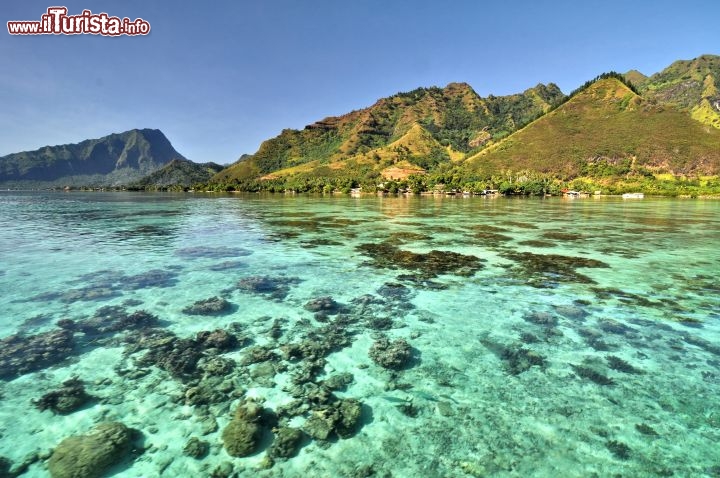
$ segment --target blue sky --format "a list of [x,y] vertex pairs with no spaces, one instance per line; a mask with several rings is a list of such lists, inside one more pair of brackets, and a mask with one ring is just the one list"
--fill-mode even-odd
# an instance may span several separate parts
[[[442,86],[453,81],[467,81],[481,96],[511,94],[541,83],[556,82],[566,93],[604,71],[637,69],[651,75],[679,59],[690,59],[704,53],[720,54],[720,4],[717,0],[655,1],[648,0],[524,1],[276,0],[204,2],[181,0],[163,2],[150,0],[41,2],[34,0],[5,0],[0,7],[3,29],[0,40],[0,155],[91,138],[135,128],[160,128],[180,152],[193,161],[233,162],[243,153],[253,153],[263,140],[277,135],[283,128],[300,128],[318,119],[369,106],[379,98],[421,86]],[[86,9],[132,19],[141,17],[151,23],[152,33],[145,37],[55,36],[10,36],[4,22],[15,20],[39,20],[48,6],[66,5],[71,15]]]

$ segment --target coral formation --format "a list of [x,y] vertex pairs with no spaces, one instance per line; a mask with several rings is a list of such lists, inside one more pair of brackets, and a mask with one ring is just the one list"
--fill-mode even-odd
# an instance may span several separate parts
[[131,430],[121,423],[117,422],[106,422],[98,425],[85,435],[73,436],[63,439],[54,450],[48,462],[48,468],[53,478],[96,478],[102,476],[108,468],[122,461],[128,454],[132,448],[131,435]]
[[518,345],[514,345],[508,346],[491,340],[487,338],[484,338],[479,341],[501,360],[504,362],[505,370],[512,375],[518,375],[528,370],[534,366],[545,367],[545,358],[540,354],[534,351]]
[[47,393],[37,400],[33,401],[34,405],[42,411],[48,409],[58,414],[66,414],[74,412],[93,399],[85,390],[83,381],[76,377],[74,377],[62,383],[62,387]]
[[615,334],[620,335],[628,335],[637,331],[633,328],[628,326],[616,320],[610,319],[602,319],[598,321],[598,326],[603,332]]
[[611,453],[617,458],[623,460],[628,460],[631,454],[631,450],[629,446],[622,442],[614,440],[610,440],[606,442],[606,446]]
[[491,231],[479,231],[473,234],[474,238],[479,240],[484,246],[489,247],[497,247],[502,245],[506,242],[511,241],[513,238],[510,236]]
[[360,402],[354,399],[341,399],[329,405],[318,408],[314,410],[303,426],[303,430],[311,437],[320,440],[327,440],[334,433],[341,438],[349,438],[354,434],[360,422],[361,410],[361,406]]
[[555,327],[558,323],[558,318],[550,313],[544,312],[531,312],[523,316],[523,320],[524,320],[530,323],[547,327]]
[[273,299],[282,300],[289,294],[290,286],[300,283],[300,279],[293,277],[287,277],[281,276],[277,277],[263,276],[250,276],[242,279],[236,284],[237,288],[243,291],[267,296]]
[[643,371],[635,367],[626,361],[616,356],[608,355],[606,358],[609,368],[618,371],[625,373],[632,374],[642,374]]
[[274,439],[267,452],[268,456],[273,459],[280,458],[291,458],[296,454],[303,437],[303,432],[298,429],[290,427],[280,427],[274,430]]
[[[393,282],[387,282],[376,291],[381,296],[390,299],[402,300],[406,299],[410,296],[412,291],[409,288],[402,284]],[[370,296],[370,297],[372,301],[372,296]]]
[[60,362],[72,354],[75,344],[72,331],[61,329],[57,329],[31,336],[13,335],[0,340],[0,379],[10,379],[31,372],[47,368]]
[[103,306],[96,310],[92,316],[86,319],[78,320],[65,319],[58,321],[57,325],[62,328],[73,331],[78,331],[83,332],[86,336],[95,339],[101,336],[109,336],[119,332],[134,330],[139,330],[156,326],[159,322],[157,317],[143,310],[140,310],[129,313],[123,306]]
[[398,370],[404,368],[409,362],[411,358],[412,352],[410,345],[403,339],[398,339],[391,342],[387,336],[382,336],[374,342],[369,351],[370,358],[377,364],[385,368]]
[[193,304],[182,309],[182,312],[191,315],[213,315],[222,313],[228,311],[231,307],[230,302],[220,297],[215,296],[210,298],[194,302]]
[[465,255],[450,251],[431,250],[427,253],[419,253],[402,250],[389,242],[381,243],[367,243],[359,245],[356,250],[372,258],[371,265],[378,268],[397,269],[404,269],[417,272],[419,276],[425,279],[433,278],[443,274],[451,274],[466,277],[471,276],[483,267],[483,260],[475,256]]
[[227,461],[221,463],[216,467],[213,470],[210,475],[211,478],[233,478],[235,472],[234,467],[232,463]]
[[600,372],[591,367],[583,365],[575,365],[571,364],[571,366],[575,372],[579,377],[587,379],[599,385],[606,386],[615,384],[614,380]]
[[516,263],[510,267],[510,272],[513,277],[537,288],[554,288],[561,282],[590,283],[595,282],[589,277],[576,271],[577,268],[605,268],[610,267],[605,263],[598,260],[587,258],[565,256],[556,254],[536,254],[529,252],[506,251],[500,255]]
[[13,476],[9,473],[12,467],[12,463],[7,458],[0,456],[0,477],[8,477]]
[[183,450],[183,454],[191,457],[196,459],[200,459],[204,457],[208,454],[209,448],[209,442],[203,441],[196,437],[191,437],[184,446]]
[[330,390],[335,391],[340,391],[346,389],[346,387],[352,383],[354,379],[353,374],[348,372],[344,372],[339,374],[333,375],[324,380],[321,384]]
[[655,437],[659,436],[659,435],[656,430],[649,425],[645,423],[640,423],[635,425],[636,430],[640,433],[647,436],[651,436]]
[[232,420],[225,428],[222,433],[222,439],[226,450],[229,455],[236,457],[242,457],[247,456],[253,453],[257,447],[260,436],[261,430],[262,407],[253,400],[247,399],[240,403],[237,407]]
[[340,308],[339,304],[331,297],[326,296],[313,299],[307,302],[304,306],[305,309],[312,312],[322,312],[328,315],[330,315],[338,313]]
[[168,372],[175,377],[180,378],[195,376],[199,374],[198,363],[204,354],[217,353],[231,350],[238,346],[239,342],[237,337],[222,329],[217,329],[213,331],[200,331],[195,338],[179,338],[170,332],[151,329],[145,331],[141,331],[126,338],[127,345],[125,353],[132,353],[142,350],[147,350],[144,356],[139,359],[138,363],[142,365],[154,365]]
[[244,366],[267,361],[272,361],[277,359],[277,355],[271,346],[254,345],[245,349],[240,364]]
[[165,271],[158,269],[154,269],[140,274],[124,277],[121,281],[121,288],[125,290],[136,290],[154,287],[161,288],[168,288],[176,285],[178,273],[176,271],[170,270]]

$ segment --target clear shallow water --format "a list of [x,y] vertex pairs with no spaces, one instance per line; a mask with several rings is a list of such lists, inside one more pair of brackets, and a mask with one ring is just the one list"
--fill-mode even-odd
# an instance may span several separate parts
[[[223,391],[209,404],[195,404],[185,398],[202,374],[178,378],[145,359],[148,349],[128,347],[135,330],[120,330],[89,340],[90,334],[74,330],[74,347],[66,358],[0,381],[0,454],[16,464],[39,452],[24,476],[48,476],[43,458],[66,436],[85,433],[97,422],[116,420],[142,432],[143,452],[111,470],[112,476],[208,476],[220,463],[230,461],[241,476],[370,476],[501,476],[720,476],[720,262],[720,201],[588,199],[584,200],[208,196],[114,193],[0,193],[0,338],[20,333],[27,337],[57,329],[58,320],[89,321],[102,306],[123,306],[127,313],[141,309],[158,317],[157,327],[185,338],[204,330],[227,329],[241,337],[241,346],[220,354],[236,367],[214,383]],[[288,360],[283,346],[313,339],[312,330],[328,331],[334,325],[343,336],[309,383],[349,371],[354,379],[336,398],[355,398],[363,403],[362,422],[353,437],[323,442],[306,438],[297,455],[260,471],[271,438],[267,431],[257,452],[246,458],[230,458],[222,447],[221,435],[242,392],[262,400],[266,409],[277,411],[292,401],[292,386],[305,360]],[[80,377],[95,400],[67,416],[37,409],[32,403],[72,376]],[[408,340],[414,356],[403,370],[386,370],[371,360],[368,351],[380,334]],[[186,314],[182,309],[216,295],[232,304],[227,312],[210,316]],[[198,460],[182,454],[189,437],[198,437],[210,444],[208,456]],[[317,316],[305,306],[312,299],[329,296],[338,304],[337,309]],[[254,346],[266,346],[276,357],[247,364]],[[279,420],[301,428],[310,412]]]

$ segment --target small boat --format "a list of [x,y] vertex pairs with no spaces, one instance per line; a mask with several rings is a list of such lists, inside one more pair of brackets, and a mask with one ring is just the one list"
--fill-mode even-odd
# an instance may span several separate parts
[[624,199],[640,199],[644,198],[644,193],[626,193],[622,195],[623,200]]

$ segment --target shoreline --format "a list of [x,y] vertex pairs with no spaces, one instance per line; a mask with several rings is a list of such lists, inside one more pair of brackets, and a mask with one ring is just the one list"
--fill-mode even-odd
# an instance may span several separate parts
[[158,190],[136,190],[108,188],[73,189],[61,189],[57,188],[45,189],[6,189],[0,189],[0,193],[132,193],[155,194],[184,194],[230,195],[277,196],[331,197],[349,197],[358,198],[381,197],[410,198],[450,198],[457,199],[480,198],[487,199],[510,198],[544,199],[557,198],[571,200],[609,198],[619,198],[627,200],[658,199],[701,199],[720,200],[720,194],[707,194],[691,195],[687,194],[669,195],[642,193],[644,198],[623,198],[623,194],[582,194],[578,196],[564,194],[560,195],[504,194],[445,193],[433,192],[410,193],[370,192],[346,193],[338,191],[330,193],[285,191],[287,192],[259,191],[236,191],[191,190],[180,191]]

